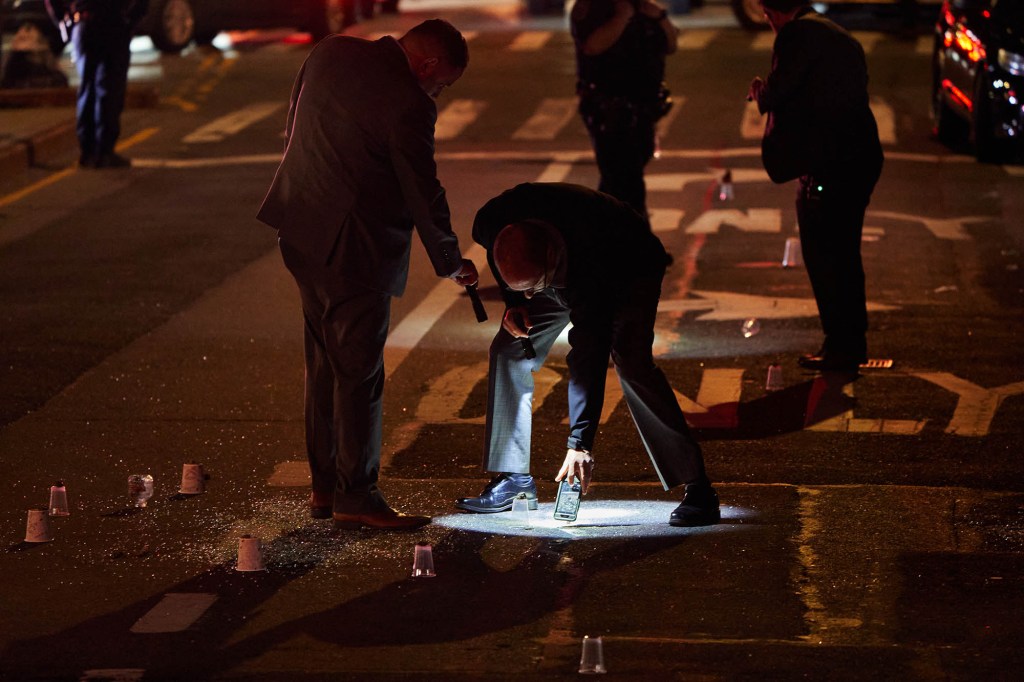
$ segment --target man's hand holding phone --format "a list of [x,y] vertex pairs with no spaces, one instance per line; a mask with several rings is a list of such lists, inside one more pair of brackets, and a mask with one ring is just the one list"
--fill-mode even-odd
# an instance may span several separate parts
[[582,494],[586,495],[591,480],[595,461],[588,451],[569,449],[562,466],[555,480],[559,482],[566,478],[571,485],[577,478],[579,480]]

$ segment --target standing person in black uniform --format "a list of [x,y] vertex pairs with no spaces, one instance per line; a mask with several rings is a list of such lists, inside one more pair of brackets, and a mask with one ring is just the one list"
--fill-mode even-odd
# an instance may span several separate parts
[[130,57],[130,43],[135,27],[148,10],[148,0],[46,0],[47,9],[54,22],[61,26],[72,25],[71,36],[77,70],[80,80],[76,108],[76,127],[80,148],[79,165],[86,168],[122,168],[131,166],[131,161],[115,152],[115,145],[120,133],[120,117],[124,106]]
[[809,369],[855,372],[867,358],[866,336],[867,324],[865,281],[860,249],[865,212],[882,167],[883,155],[875,120],[869,105],[867,68],[863,48],[847,31],[815,12],[805,0],[760,0],[766,16],[776,35],[770,72],[766,79],[754,78],[747,94],[769,118],[762,146],[762,159],[771,179],[780,183],[799,177],[796,207],[803,256],[816,301],[825,338],[820,352],[800,358],[798,364]]
[[[523,493],[532,509],[537,507],[537,490],[530,472],[534,372],[540,369],[559,335],[570,323],[568,365],[569,434],[565,459],[556,479],[580,480],[582,493],[587,493],[594,464],[592,452],[602,412],[609,357],[614,364],[629,410],[664,490],[685,485],[683,499],[667,521],[674,526],[703,526],[720,521],[719,499],[706,474],[700,446],[693,437],[669,383],[653,359],[654,329],[662,281],[669,258],[659,240],[635,211],[613,197],[575,184],[526,182],[489,201],[476,215],[472,237],[487,249],[488,260],[506,303],[502,323],[490,347],[489,389],[485,431],[484,470],[497,474],[478,496],[459,498],[456,507],[476,514],[510,511],[513,499]],[[523,339],[531,340],[536,356],[524,353]]]
[[578,79],[579,110],[591,138],[600,175],[599,190],[616,197],[647,218],[646,193],[643,171],[655,151],[655,124],[670,108],[669,94],[663,83],[666,56],[676,51],[677,31],[664,8],[652,0],[577,0],[571,14],[571,26],[576,48]]

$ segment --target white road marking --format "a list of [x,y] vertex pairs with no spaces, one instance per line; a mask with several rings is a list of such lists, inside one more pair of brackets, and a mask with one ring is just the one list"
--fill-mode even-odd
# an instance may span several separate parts
[[771,51],[774,45],[775,35],[772,31],[762,31],[755,36],[748,48],[753,51]]
[[946,433],[964,436],[983,436],[988,433],[993,419],[1002,401],[1009,397],[1024,394],[1024,381],[1004,385],[996,388],[986,389],[966,380],[944,372],[923,372],[912,374],[958,395],[958,399],[954,414],[945,430]]
[[883,218],[922,223],[937,239],[958,240],[967,240],[972,239],[966,230],[966,225],[999,220],[999,216],[968,216],[957,218],[934,218],[890,211],[880,211],[870,210],[866,213],[873,218]]
[[[708,171],[691,173],[659,173],[647,175],[646,184],[649,191],[668,191],[677,192],[684,191],[689,183],[696,182],[703,184],[712,183],[718,183],[725,169],[709,169]],[[733,168],[731,172],[734,185],[749,183],[771,182],[766,172],[757,168]]]
[[[389,376],[401,365],[412,350],[440,318],[464,292],[463,288],[446,279],[437,283],[432,291],[392,330],[386,341],[384,355],[386,370]],[[486,253],[480,244],[475,244],[462,256],[476,262],[481,275],[485,273]]]
[[893,108],[884,99],[876,97],[872,97],[870,103],[870,107],[874,115],[878,127],[879,137],[882,144],[897,144],[895,117],[895,113]]
[[544,47],[550,40],[553,34],[551,31],[525,31],[517,35],[508,48],[510,51],[537,51]]
[[685,214],[685,210],[679,209],[655,208],[649,210],[651,227],[653,232],[665,232],[677,230]]
[[572,169],[573,165],[572,161],[564,161],[556,160],[548,164],[535,181],[548,183],[555,182],[562,182],[566,180]]
[[684,228],[687,234],[717,234],[724,224],[744,232],[779,233],[782,229],[781,209],[759,209],[751,208],[745,212],[738,209],[718,209],[705,211],[695,220]]
[[677,39],[677,47],[681,50],[702,50],[706,48],[714,38],[718,35],[719,31],[714,29],[692,29],[694,30],[683,29],[680,33]]
[[921,432],[927,424],[927,420],[911,420],[876,418],[856,418],[852,407],[835,416],[820,419],[819,415],[833,414],[854,397],[854,384],[846,383],[838,393],[825,377],[817,377],[814,381],[808,396],[805,424],[805,430],[819,432],[874,433],[878,434],[885,433],[896,435],[915,435]]
[[[673,105],[669,112],[663,118],[658,121],[656,128],[659,138],[666,137],[671,127],[681,110],[686,101],[686,97],[681,95],[672,95]],[[657,158],[661,158],[660,149],[657,154]]]
[[545,98],[534,113],[513,135],[513,139],[524,140],[553,140],[564,127],[575,117],[577,109],[577,98]]
[[227,137],[235,134],[254,123],[268,117],[284,106],[283,102],[261,102],[255,103],[217,119],[201,127],[183,138],[185,143],[201,143],[218,142]]
[[[743,320],[754,317],[761,319],[785,319],[803,317],[818,317],[817,302],[812,298],[771,297],[720,291],[692,290],[692,294],[699,298],[675,299],[662,299],[659,303],[658,312],[701,311],[709,311],[696,316],[695,320],[708,321]],[[867,310],[873,312],[898,310],[899,306],[878,303],[868,301]]]
[[479,118],[480,114],[487,108],[488,103],[482,100],[462,99],[456,99],[449,103],[438,116],[435,128],[435,140],[452,140],[464,131],[463,130]]
[[741,119],[740,130],[741,137],[746,140],[761,139],[767,120],[767,116],[760,113],[756,102],[751,101],[746,103],[743,114]]
[[167,593],[162,600],[138,620],[129,630],[135,633],[159,633],[180,632],[185,630],[201,617],[217,599],[217,595],[208,593]]

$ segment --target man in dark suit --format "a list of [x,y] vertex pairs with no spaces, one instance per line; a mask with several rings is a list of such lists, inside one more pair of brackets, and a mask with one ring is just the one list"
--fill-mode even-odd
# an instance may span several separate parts
[[315,518],[333,517],[338,527],[413,528],[429,523],[429,517],[403,514],[391,509],[378,488],[382,427],[383,351],[388,329],[391,297],[404,293],[414,225],[437,275],[464,285],[477,284],[477,272],[473,262],[463,259],[452,227],[445,191],[435,175],[434,128],[437,115],[434,97],[461,76],[469,60],[465,39],[450,23],[436,19],[423,22],[397,40],[389,36],[373,42],[343,35],[328,36],[312,49],[296,79],[287,116],[285,154],[257,218],[278,230],[283,261],[298,284],[305,323],[305,408],[307,452],[312,476],[311,513]]
[[825,338],[820,352],[800,358],[799,362],[804,368],[855,372],[867,357],[866,337],[867,319],[864,275],[860,247],[865,211],[881,171],[883,156],[876,123],[869,106],[867,65],[862,47],[849,33],[810,8],[807,0],[760,0],[766,16],[776,34],[771,71],[765,80],[753,79],[747,97],[757,102],[760,112],[770,115],[762,157],[770,176],[778,183],[799,176],[796,206],[803,257],[814,293]]
[[[475,513],[509,511],[513,499],[524,493],[531,508],[537,508],[537,490],[530,473],[533,379],[557,338],[569,323],[569,434],[566,456],[556,480],[579,478],[584,495],[589,485],[594,463],[592,451],[602,411],[609,355],[613,362],[630,411],[664,489],[685,485],[683,501],[670,515],[670,525],[696,526],[716,523],[720,518],[718,497],[705,472],[701,448],[691,434],[670,385],[653,360],[654,325],[668,255],[642,216],[614,197],[576,185],[559,183],[529,183],[516,186],[488,202],[476,215],[473,238],[487,249],[489,263],[507,304],[502,323],[491,345],[484,469],[498,474],[478,496],[458,499],[456,507]],[[521,339],[530,339],[537,357],[525,355]]]
[[122,168],[132,165],[129,159],[115,152],[115,145],[120,134],[120,117],[124,106],[130,57],[130,42],[136,26],[146,13],[149,0],[46,0],[46,6],[52,20],[61,27],[72,25],[70,38],[73,46],[80,83],[76,102],[76,130],[80,147],[79,165],[84,168]]

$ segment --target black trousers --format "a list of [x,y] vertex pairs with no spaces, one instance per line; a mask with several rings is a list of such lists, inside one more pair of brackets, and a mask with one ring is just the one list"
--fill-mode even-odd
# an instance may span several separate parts
[[583,99],[581,103],[581,112],[591,140],[600,176],[598,190],[615,197],[630,206],[646,220],[648,216],[646,204],[646,187],[644,179],[644,169],[653,156],[655,149],[655,122],[652,117],[633,108],[624,111],[606,110]]
[[120,118],[124,107],[130,58],[131,29],[125,25],[112,26],[98,19],[83,19],[74,26],[72,34],[73,47],[76,57],[76,66],[80,81],[76,105],[76,129],[82,157],[86,159],[99,157],[113,152],[120,133]]
[[351,280],[341,278],[326,267],[309,261],[293,247],[281,240],[280,247],[284,262],[297,283],[301,299],[304,324],[306,447],[314,491],[324,494],[334,493],[334,512],[359,513],[381,507],[384,501],[377,487],[382,441],[382,396],[385,379],[383,353],[389,325],[391,298],[387,294],[369,289]]
[[866,334],[868,326],[865,289],[865,279],[860,250],[865,212],[875,183],[862,179],[803,176],[799,182],[796,206],[802,254],[816,301],[825,338],[822,350],[827,353],[850,356],[862,362],[867,359]]

